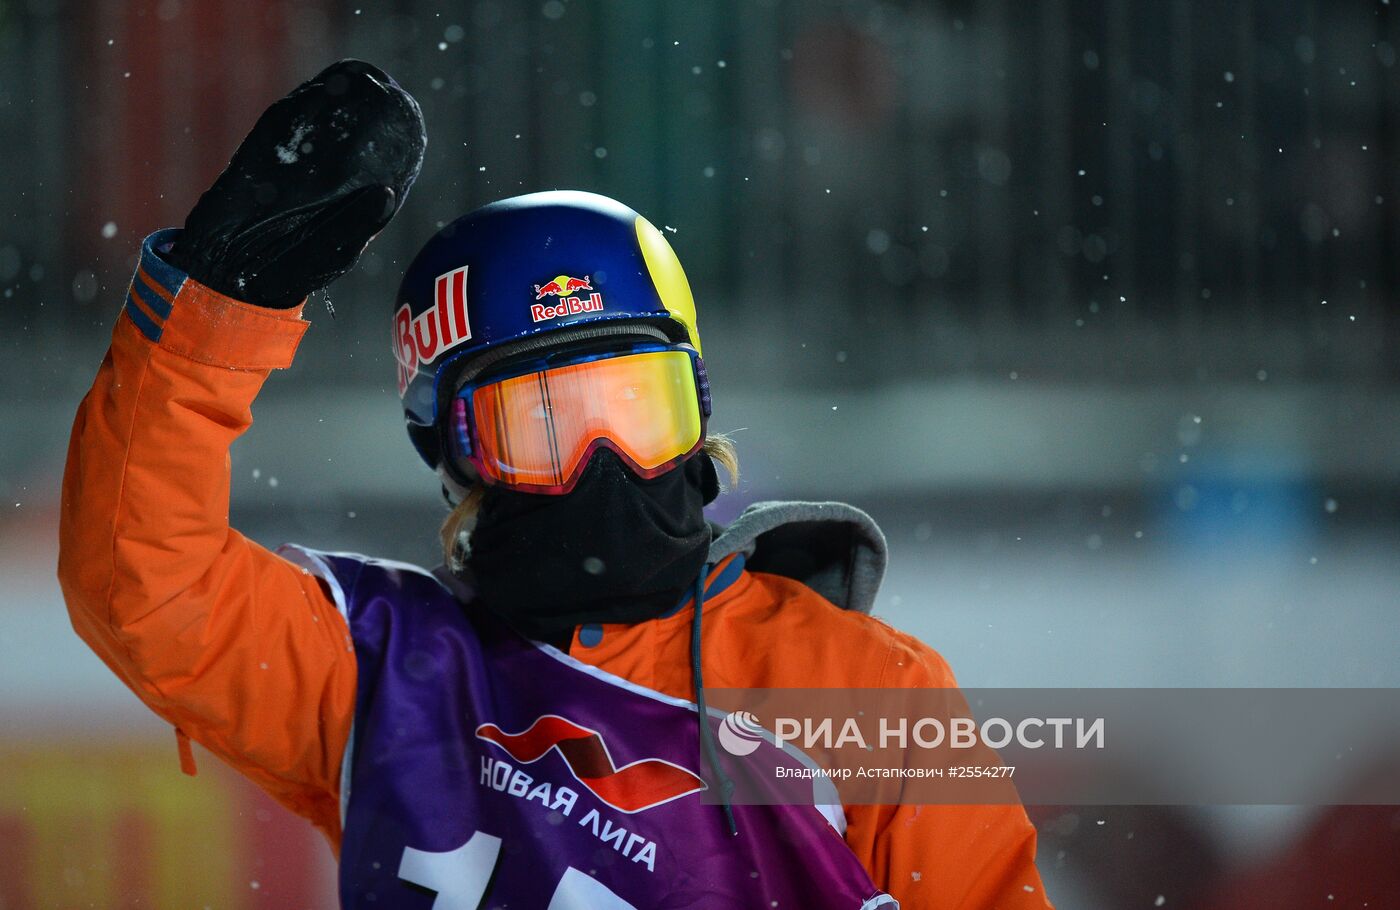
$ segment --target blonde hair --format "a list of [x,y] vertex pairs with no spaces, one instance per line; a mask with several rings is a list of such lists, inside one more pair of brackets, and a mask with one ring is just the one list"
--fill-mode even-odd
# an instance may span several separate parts
[[[453,571],[460,571],[467,556],[469,538],[476,521],[485,488],[483,484],[477,483],[470,487],[461,502],[454,507],[440,528],[440,539],[446,565]],[[737,450],[732,438],[723,434],[709,434],[703,443],[702,451],[713,460],[727,478],[728,484],[721,478],[721,491],[739,484],[739,470]]]

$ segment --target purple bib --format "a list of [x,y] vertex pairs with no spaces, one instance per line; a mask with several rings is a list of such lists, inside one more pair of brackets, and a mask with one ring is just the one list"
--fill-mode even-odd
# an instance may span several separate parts
[[[703,799],[709,772],[702,763],[695,704],[665,696],[574,660],[553,648],[525,640],[482,611],[467,609],[439,579],[419,568],[347,554],[328,554],[288,547],[283,553],[325,579],[350,623],[358,664],[357,708],[342,781],[341,903],[344,908],[603,910],[666,908],[751,908],[803,910],[897,908],[895,900],[879,891],[824,812],[813,806],[734,806],[738,836],[730,836],[720,807]],[[787,756],[765,741],[774,761],[788,763]]]

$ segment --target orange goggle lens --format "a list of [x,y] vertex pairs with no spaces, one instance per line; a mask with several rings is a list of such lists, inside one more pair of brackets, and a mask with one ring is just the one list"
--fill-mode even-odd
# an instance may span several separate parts
[[593,451],[600,445],[609,447],[643,477],[656,476],[698,449],[703,439],[702,413],[695,366],[688,351],[667,350],[635,353],[550,368],[486,384],[469,391],[471,450],[470,459],[485,480],[543,492],[568,492]]

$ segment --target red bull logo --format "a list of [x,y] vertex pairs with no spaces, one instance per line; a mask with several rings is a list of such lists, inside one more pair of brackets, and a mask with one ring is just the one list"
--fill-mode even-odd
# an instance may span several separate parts
[[401,398],[420,364],[428,363],[472,337],[466,307],[466,280],[468,268],[464,266],[437,277],[435,284],[435,306],[414,317],[407,303],[396,311],[393,324],[393,347],[398,367],[398,390]]
[[586,299],[575,295],[580,291],[592,291],[591,276],[580,278],[561,275],[542,285],[534,285],[535,299],[538,301],[550,296],[561,298],[556,304],[534,304],[531,308],[532,321],[537,322],[573,314],[591,312],[602,312],[603,306],[601,294],[593,292]]
[[563,297],[568,296],[580,290],[593,290],[590,281],[591,276],[585,276],[581,279],[564,275],[560,275],[551,281],[543,285],[535,285],[536,300],[542,299],[546,296],[552,295]]

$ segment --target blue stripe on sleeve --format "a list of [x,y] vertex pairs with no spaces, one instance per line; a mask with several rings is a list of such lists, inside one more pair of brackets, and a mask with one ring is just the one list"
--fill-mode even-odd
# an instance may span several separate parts
[[126,302],[125,310],[135,324],[150,341],[158,343],[164,329],[159,326],[142,310],[129,293]]
[[146,285],[139,275],[133,278],[131,288],[132,292],[144,303],[153,314],[163,320],[169,318],[172,308],[172,304],[160,296]]

